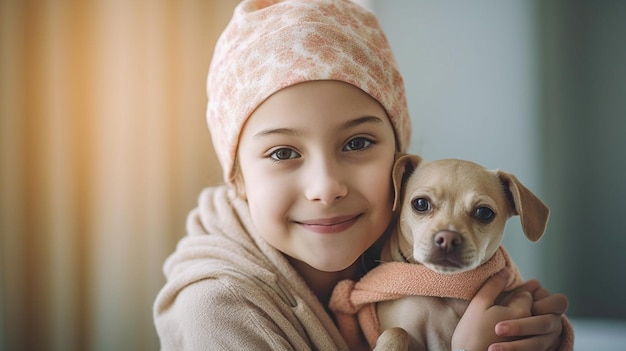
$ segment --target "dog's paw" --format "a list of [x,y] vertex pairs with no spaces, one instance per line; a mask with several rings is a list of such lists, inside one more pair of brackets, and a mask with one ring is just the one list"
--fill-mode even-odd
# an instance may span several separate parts
[[374,351],[408,351],[409,347],[409,335],[404,329],[397,327],[394,328],[391,328],[384,331],[377,340]]

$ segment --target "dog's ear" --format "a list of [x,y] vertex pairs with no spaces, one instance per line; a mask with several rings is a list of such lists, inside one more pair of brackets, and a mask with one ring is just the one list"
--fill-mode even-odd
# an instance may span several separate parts
[[496,173],[503,183],[514,208],[516,214],[520,216],[521,225],[525,235],[530,240],[535,242],[543,236],[547,225],[550,211],[548,207],[535,195],[528,189],[521,184],[521,183],[514,175],[498,170]]
[[396,154],[396,155],[392,173],[392,177],[394,194],[394,198],[392,210],[395,212],[401,204],[401,193],[404,182],[410,174],[414,171],[418,164],[422,162],[422,158],[416,155],[401,153]]

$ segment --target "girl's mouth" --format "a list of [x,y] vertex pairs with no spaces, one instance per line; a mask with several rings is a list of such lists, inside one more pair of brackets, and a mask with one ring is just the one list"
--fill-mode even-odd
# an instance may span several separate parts
[[306,229],[320,234],[330,234],[339,233],[344,231],[348,229],[355,224],[360,217],[360,215],[352,215],[348,216],[343,216],[331,218],[318,219],[300,222],[295,222],[302,226]]

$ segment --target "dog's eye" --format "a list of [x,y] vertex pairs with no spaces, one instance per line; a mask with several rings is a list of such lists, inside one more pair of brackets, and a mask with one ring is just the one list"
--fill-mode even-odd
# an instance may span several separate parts
[[478,207],[475,211],[475,217],[484,222],[488,222],[492,220],[495,216],[495,212],[491,209],[488,207],[482,206],[484,207]]
[[427,211],[431,209],[431,205],[429,201],[427,199],[423,198],[417,198],[413,200],[412,201],[412,206],[415,210],[419,212],[423,212]]

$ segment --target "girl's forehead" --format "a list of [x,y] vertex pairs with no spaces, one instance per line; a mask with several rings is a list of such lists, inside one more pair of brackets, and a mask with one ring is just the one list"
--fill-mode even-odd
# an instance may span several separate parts
[[244,134],[251,134],[257,136],[269,135],[278,133],[285,134],[295,134],[304,132],[301,128],[326,129],[348,129],[364,125],[387,125],[391,128],[391,124],[383,107],[373,98],[358,88],[347,83],[336,81],[314,81],[288,87],[272,95],[253,112],[244,127]]
[[309,113],[331,113],[335,112],[344,114],[348,113],[371,112],[375,111],[386,115],[385,111],[378,101],[360,89],[350,84],[339,81],[312,81],[287,87],[277,92],[264,101],[251,115],[252,118],[261,111],[269,110],[276,111],[283,111],[295,114],[294,118]]

